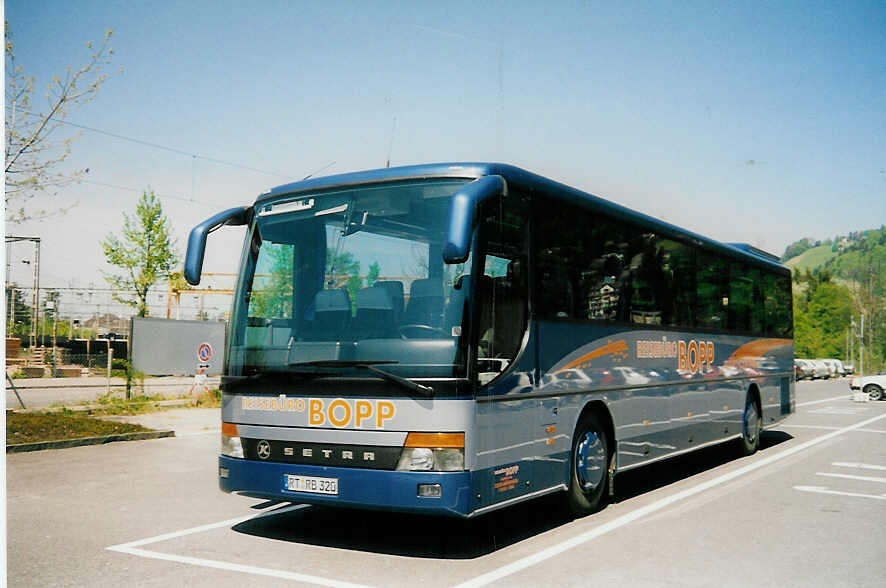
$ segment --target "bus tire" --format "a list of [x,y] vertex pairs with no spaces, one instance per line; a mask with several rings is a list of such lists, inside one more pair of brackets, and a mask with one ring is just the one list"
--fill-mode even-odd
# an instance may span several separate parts
[[762,428],[762,417],[759,403],[753,393],[749,391],[746,402],[742,420],[742,433],[738,443],[741,456],[748,456],[754,454],[759,447],[760,435]]
[[868,396],[870,400],[875,401],[882,400],[884,396],[884,392],[882,388],[875,384],[870,384],[865,386],[863,390]]
[[600,510],[605,505],[609,476],[610,450],[606,430],[597,414],[589,411],[580,418],[574,434],[570,459],[570,481],[566,503],[569,513],[575,516],[584,516]]

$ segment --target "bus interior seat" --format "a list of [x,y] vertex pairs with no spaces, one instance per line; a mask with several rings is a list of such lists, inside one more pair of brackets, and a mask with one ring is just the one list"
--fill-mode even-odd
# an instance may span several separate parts
[[441,321],[444,302],[442,280],[432,278],[413,280],[410,289],[410,294],[402,322],[406,324],[417,324],[438,327]]
[[387,288],[375,286],[362,289],[357,293],[356,302],[356,314],[351,323],[354,336],[358,339],[394,337],[398,335],[394,321],[394,305]]
[[374,284],[375,287],[381,287],[387,291],[391,299],[393,307],[393,319],[395,323],[400,324],[404,310],[404,287],[402,282],[393,280],[386,280],[384,281],[376,281]]
[[346,331],[351,315],[351,305],[349,293],[346,289],[319,290],[314,298],[312,307],[313,313],[313,320],[307,321],[305,325],[305,330],[302,338],[309,340],[329,340],[340,339]]

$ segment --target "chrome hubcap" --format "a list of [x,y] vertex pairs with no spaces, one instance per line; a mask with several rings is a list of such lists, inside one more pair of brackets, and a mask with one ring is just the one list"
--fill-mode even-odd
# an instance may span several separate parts
[[747,406],[744,415],[744,435],[747,441],[752,444],[755,443],[759,430],[759,417],[755,402],[750,402]]
[[585,493],[593,492],[603,483],[606,469],[606,457],[603,443],[598,434],[592,430],[584,433],[576,446],[574,459],[578,483]]

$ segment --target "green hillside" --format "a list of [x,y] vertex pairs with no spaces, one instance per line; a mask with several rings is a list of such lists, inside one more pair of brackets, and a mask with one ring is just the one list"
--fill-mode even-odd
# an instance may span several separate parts
[[822,266],[830,260],[837,256],[836,252],[832,251],[832,246],[831,244],[814,247],[805,251],[801,254],[786,261],[785,264],[793,270],[797,270],[805,272],[808,268],[811,271]]
[[[848,337],[858,340],[861,315],[865,316],[865,373],[876,373],[886,366],[886,225],[878,229],[858,231],[821,242],[805,238],[789,245],[781,260],[792,269],[795,284],[794,295],[795,351],[797,357],[834,357],[846,359]],[[860,364],[856,356],[856,368]]]

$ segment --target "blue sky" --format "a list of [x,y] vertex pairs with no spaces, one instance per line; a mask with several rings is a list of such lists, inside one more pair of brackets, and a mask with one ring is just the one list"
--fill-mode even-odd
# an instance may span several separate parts
[[[98,242],[110,230],[119,231],[123,213],[134,210],[139,190],[150,187],[159,194],[194,200],[163,198],[182,251],[191,226],[223,207],[251,202],[258,193],[334,162],[323,174],[383,167],[390,148],[392,165],[439,161],[491,160],[512,163],[723,241],[745,241],[779,254],[788,243],[806,235],[821,239],[886,223],[886,6],[881,2],[552,2],[103,2],[7,0],[5,8],[20,64],[44,87],[52,75],[87,59],[84,43],[113,28],[114,68],[125,68],[106,82],[95,101],[69,116],[70,122],[277,174],[244,170],[85,131],[75,145],[69,166],[90,168],[89,180],[126,189],[84,184],[64,189],[53,201],[58,205],[79,204],[63,217],[7,228],[7,232],[42,236],[43,285],[103,285],[99,271],[106,268]],[[234,272],[241,232],[214,233],[204,266],[207,271]],[[28,268],[13,262],[12,278],[29,284]],[[12,257],[28,257],[25,246],[15,246]]]

